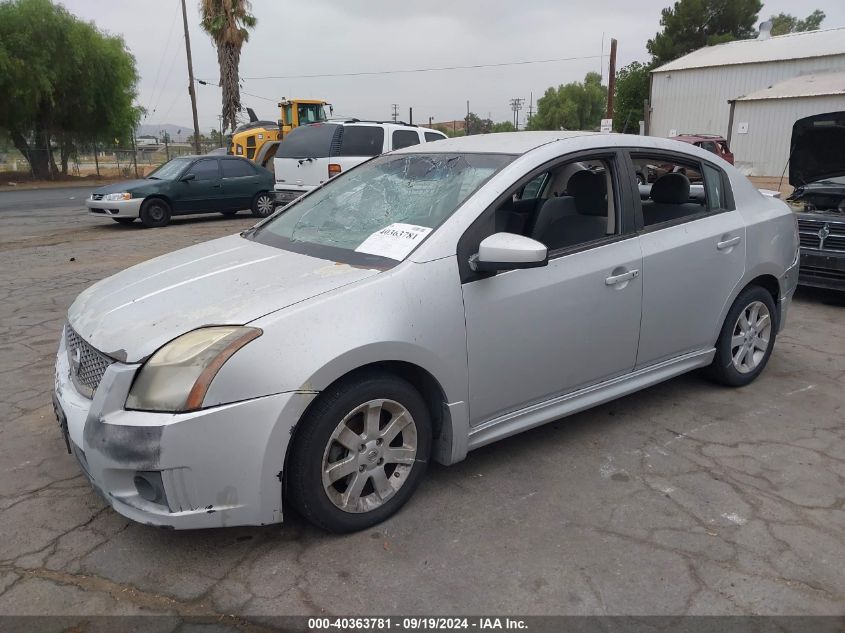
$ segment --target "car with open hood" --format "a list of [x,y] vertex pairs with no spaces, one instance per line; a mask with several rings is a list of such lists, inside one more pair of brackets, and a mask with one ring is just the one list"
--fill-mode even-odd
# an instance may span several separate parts
[[801,266],[799,283],[808,286],[845,291],[845,111],[822,114],[800,119],[793,125],[789,167],[789,182],[795,188],[788,200],[799,207],[797,212],[801,247]]
[[[117,512],[142,523],[180,529],[277,523],[290,508],[329,531],[361,530],[391,516],[410,498],[431,461],[454,465],[474,449],[699,368],[727,386],[749,385],[763,371],[784,325],[797,278],[798,242],[794,215],[783,201],[761,195],[739,171],[708,151],[665,139],[575,132],[525,132],[474,136],[415,145],[374,158],[338,175],[244,232],[197,245],[142,263],[88,287],[70,306],[56,357],[54,404],[62,435],[85,475]],[[703,174],[694,188],[682,172],[669,172],[640,191],[635,166],[667,162]]]
[[243,158],[231,156],[204,155],[176,157],[163,164],[142,179],[111,184],[94,190],[85,203],[92,216],[111,219],[121,224],[130,224],[138,218],[145,227],[162,227],[167,225],[173,216],[203,213],[220,213],[231,216],[244,209],[250,209],[256,217],[268,217],[274,210],[272,193],[273,179],[271,172]]

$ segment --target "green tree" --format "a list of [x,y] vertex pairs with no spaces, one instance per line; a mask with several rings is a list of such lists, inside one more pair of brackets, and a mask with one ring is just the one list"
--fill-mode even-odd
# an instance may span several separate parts
[[781,35],[789,33],[818,30],[826,16],[823,11],[816,9],[805,18],[801,19],[789,14],[781,13],[774,15],[769,18],[772,23],[771,35]]
[[77,144],[117,139],[129,139],[141,111],[133,106],[138,78],[134,59],[120,38],[103,34],[91,24],[81,21],[61,7],[46,0],[14,0],[0,3],[0,104],[0,128],[6,130],[13,144],[29,162],[36,178],[48,178],[58,171],[53,158],[52,147],[59,146],[63,174],[67,172],[68,159],[75,153]]
[[255,27],[257,20],[251,13],[251,3],[247,0],[200,0],[201,23],[203,28],[212,39],[217,50],[220,73],[220,85],[222,89],[222,104],[223,126],[233,130],[236,125],[236,116],[241,108],[239,85],[239,63],[242,46],[248,41],[250,29]]
[[654,65],[635,61],[617,71],[614,104],[614,130],[620,132],[629,132],[637,130],[639,121],[644,118],[644,100],[649,99],[649,74]]
[[509,121],[495,123],[492,127],[492,132],[510,132],[517,131],[513,124]]
[[702,47],[754,36],[757,17],[762,5],[761,0],[678,0],[673,6],[662,9],[660,24],[664,29],[647,42],[647,50],[653,57],[656,64],[666,63]]
[[466,134],[471,135],[490,133],[492,131],[493,123],[490,119],[481,119],[476,113],[470,112],[465,119]]
[[591,72],[586,75],[584,82],[572,82],[557,88],[549,87],[537,103],[537,111],[528,123],[527,130],[590,130],[598,127],[606,109],[607,88],[601,84],[601,76],[597,73]]

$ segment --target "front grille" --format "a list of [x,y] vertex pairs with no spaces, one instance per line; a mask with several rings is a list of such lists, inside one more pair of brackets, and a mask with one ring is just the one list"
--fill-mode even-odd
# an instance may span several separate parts
[[[832,222],[824,219],[806,219],[800,218],[798,222],[800,243],[802,247],[826,251],[845,252],[845,222],[836,221]],[[826,231],[828,236],[822,238]]]
[[91,399],[107,369],[115,360],[101,353],[81,338],[68,324],[66,330],[66,345],[70,367],[71,378],[81,393]]
[[103,199],[104,195],[105,194],[97,193],[92,193],[91,197],[92,197],[93,200],[98,201]]
[[832,281],[845,282],[845,270],[838,270],[813,266],[808,266],[802,264],[800,268],[800,274],[802,277],[809,278],[823,279]]

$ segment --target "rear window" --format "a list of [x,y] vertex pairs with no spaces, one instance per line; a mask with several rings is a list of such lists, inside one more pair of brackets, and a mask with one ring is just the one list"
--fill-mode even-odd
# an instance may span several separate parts
[[336,135],[343,131],[342,127],[335,124],[315,124],[296,128],[287,134],[276,150],[275,158],[325,158],[331,155],[332,143]]
[[251,165],[245,161],[239,160],[228,159],[221,161],[222,171],[223,178],[251,176],[255,176],[255,172]]
[[413,130],[395,130],[392,135],[392,147],[394,150],[419,144],[420,142],[419,136],[417,132]]
[[343,156],[375,156],[381,154],[383,150],[384,140],[384,130],[382,127],[372,126],[356,125],[343,127],[339,151],[332,155]]

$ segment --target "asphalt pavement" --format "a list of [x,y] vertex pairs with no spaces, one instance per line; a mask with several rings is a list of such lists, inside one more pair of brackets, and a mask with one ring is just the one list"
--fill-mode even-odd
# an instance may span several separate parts
[[753,385],[737,390],[717,386],[691,374],[472,452],[464,462],[448,468],[434,465],[415,496],[400,513],[383,524],[357,534],[335,537],[311,528],[289,510],[284,525],[184,532],[166,531],[130,522],[113,511],[95,494],[64,447],[50,405],[55,351],[67,308],[81,289],[123,268],[193,243],[240,231],[254,223],[246,213],[230,219],[218,215],[179,219],[165,229],[143,229],[88,216],[82,209],[84,188],[0,192],[0,614],[68,614],[80,622],[90,615],[153,613],[233,617],[242,630],[260,628],[262,616],[285,614],[444,614],[812,614],[843,615],[845,609],[845,301],[831,293],[799,292],[766,371]]

